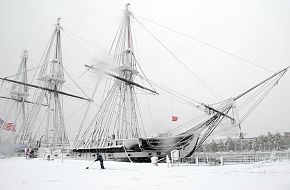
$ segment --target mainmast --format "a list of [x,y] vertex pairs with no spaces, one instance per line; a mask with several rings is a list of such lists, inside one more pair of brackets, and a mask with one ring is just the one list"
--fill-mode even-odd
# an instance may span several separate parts
[[[78,147],[100,147],[107,146],[107,140],[114,139],[120,139],[137,138],[142,136],[139,127],[137,113],[138,109],[138,105],[136,96],[135,87],[154,93],[156,92],[134,82],[136,77],[139,73],[137,70],[137,61],[134,54],[134,47],[131,26],[131,18],[132,14],[129,9],[129,4],[126,4],[124,12],[123,21],[117,33],[116,38],[112,46],[115,50],[113,53],[113,61],[115,65],[114,69],[107,74],[115,79],[112,85],[101,104],[100,108],[86,130],[81,134],[80,139],[76,139],[75,146]],[[90,68],[94,67],[88,66]]]
[[[123,39],[123,43],[121,40],[116,46],[115,57],[115,61],[117,61],[118,65],[116,69],[117,76],[125,79],[128,81],[133,82],[138,72],[136,69],[136,61],[134,55],[134,50],[132,37],[131,26],[131,13],[128,8],[130,4],[126,4],[125,8],[124,19],[123,27],[121,28],[120,39]],[[136,101],[135,90],[134,86],[124,82],[116,81],[117,85],[119,86],[118,90],[121,97],[118,104],[123,105],[121,109],[120,107],[119,113],[121,113],[121,117],[119,119],[119,125],[120,129],[116,130],[116,134],[118,138],[126,138],[139,137],[139,133],[137,116],[136,109]],[[117,50],[120,48],[120,51]]]

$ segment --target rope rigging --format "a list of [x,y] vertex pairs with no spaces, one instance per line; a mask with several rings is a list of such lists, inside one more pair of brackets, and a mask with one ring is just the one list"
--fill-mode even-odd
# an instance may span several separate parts
[[[152,89],[154,89],[154,88],[151,84],[149,79],[146,76],[140,66],[134,55],[135,54],[131,54],[134,56],[132,56],[139,68],[145,78],[146,81],[148,82]],[[99,63],[99,61],[94,59],[89,53],[82,48],[81,47],[73,38],[66,33],[77,45],[82,50],[91,58],[94,62]],[[88,43],[88,41],[75,34],[74,34],[71,32],[68,33],[72,34],[83,41],[94,47],[103,51],[105,51],[91,43]],[[123,40],[122,36],[125,36],[122,34],[120,34],[118,39],[118,43]],[[120,31],[120,28],[123,27],[122,23],[119,27],[117,32],[123,33],[122,32],[124,31]],[[124,79],[120,78],[119,78],[116,76],[109,74],[109,75],[122,80]],[[121,47],[116,46],[118,47],[115,48],[119,51],[120,51]],[[113,42],[117,41],[116,40],[116,35]],[[139,75],[137,76],[139,76],[143,79],[144,78]],[[119,60],[120,58],[120,56],[116,56],[118,57]],[[110,49],[112,49],[113,45],[112,45]],[[132,82],[131,82],[131,84],[136,84]],[[154,92],[155,94],[155,90],[151,92]],[[86,73],[84,71],[84,73],[82,75]],[[205,84],[204,82],[201,83]],[[128,82],[127,80],[126,82]],[[201,104],[200,102],[199,104]]]
[[134,12],[134,16],[136,16],[158,26],[167,30],[173,32],[189,39],[197,42],[206,46],[214,49],[218,51],[231,56],[242,61],[247,63],[264,70],[268,72],[274,73],[275,72],[271,69],[265,67],[261,65],[255,63],[230,52],[222,49],[206,42],[196,38],[197,37],[190,36],[186,34],[176,30],[172,29],[171,28],[158,23],[152,20],[139,15],[135,13]]
[[[89,45],[90,45],[95,48],[103,52],[107,53],[107,51],[102,48],[101,48],[97,46],[93,43],[76,34],[68,30],[63,28],[62,30],[69,36],[71,35],[74,36],[80,40],[84,42]],[[72,37],[71,39],[73,39]]]
[[[124,15],[122,25],[121,23],[114,38],[113,43],[108,54],[111,54],[113,47],[114,49],[113,61],[116,66],[113,71],[117,74],[112,74],[108,72],[104,73],[114,78],[114,82],[106,97],[102,102],[99,110],[85,131],[80,139],[82,141],[87,135],[87,141],[84,146],[86,147],[93,146],[104,146],[106,142],[106,137],[114,135],[119,139],[128,138],[133,138],[141,136],[139,123],[140,121],[143,127],[143,132],[145,135],[144,125],[141,117],[137,117],[137,113],[141,116],[134,86],[151,92],[156,94],[156,91],[150,89],[135,82],[134,80],[139,72],[135,69],[138,63],[134,55],[134,47],[132,38],[130,13],[127,8]],[[141,71],[145,79],[150,85],[152,89],[154,89],[143,72]],[[90,65],[86,67],[93,68]]]
[[181,64],[198,82],[199,81],[202,86],[212,95],[217,99],[219,99],[219,98],[216,92],[204,82],[200,76],[195,73],[179,58],[163,43],[152,33],[140,22],[134,17],[133,17],[136,22],[141,25],[141,26],[145,31],[149,33],[151,37],[157,41],[163,48],[167,50],[170,55],[175,59],[177,60],[177,62]]
[[[199,40],[189,36],[177,31],[173,30],[168,27],[164,26],[153,21],[145,18],[145,19],[159,26],[167,29],[184,36],[188,38],[192,38],[192,39],[209,46],[223,52],[235,57],[239,59],[252,64],[254,65],[256,64],[249,61],[244,59],[231,53],[220,49],[216,47]],[[118,28],[117,32],[115,36],[112,44],[114,44],[116,40],[117,39],[118,42],[123,40],[125,40],[121,37],[125,35],[121,34],[120,33],[118,40],[117,38],[117,34],[120,32],[120,28],[124,27],[123,26],[124,22],[122,22],[123,24],[120,24]],[[89,44],[94,47],[103,51],[106,51],[85,40],[79,36],[69,32],[69,33],[73,35],[79,39]],[[139,64],[134,55],[133,53],[133,58],[135,59],[136,63],[138,66],[143,75],[152,88],[154,88],[153,87],[150,82],[150,80],[146,77]],[[142,26],[146,31],[150,32],[147,28],[143,25],[133,16],[132,18],[134,18],[138,23],[142,25]],[[157,40],[159,40],[151,33],[149,33]],[[110,53],[112,51],[113,45],[112,45],[110,49]],[[269,69],[261,67],[262,68],[271,72]],[[142,16],[138,15],[131,13],[134,15],[140,17]],[[159,41],[163,46],[165,45],[163,43]],[[120,47],[116,47],[117,49],[121,49]],[[203,104],[199,102],[198,102],[198,104]],[[258,67],[259,67],[259,65],[255,65]],[[144,17],[142,17],[143,18],[144,20]],[[167,49],[170,51],[168,48]],[[142,78],[141,75],[140,77]],[[190,103],[192,103],[191,101]],[[199,107],[198,105],[197,107]],[[165,47],[166,49],[166,46]]]
[[22,74],[27,73],[31,71],[36,70],[40,67],[42,67],[43,64],[41,64],[37,66],[27,70],[27,71],[18,72],[15,74],[4,77],[6,78],[10,78],[22,75]]
[[278,81],[279,81],[282,76],[279,76],[281,77],[273,81],[268,85],[269,87],[268,89],[264,90],[263,94],[261,95],[255,103],[247,112],[240,120],[241,124],[253,111],[261,102],[272,89],[272,87],[273,89],[275,85],[276,86]]
[[[99,61],[94,58],[84,49],[67,33],[65,32],[79,48],[87,54],[95,63],[99,63],[101,61]],[[139,64],[133,53],[132,56],[142,74],[147,82],[148,82],[152,89],[154,89],[154,88],[151,84],[152,80],[151,82],[146,76]],[[123,32],[122,30],[120,31],[120,28],[124,27],[123,26],[121,23],[114,38],[113,43],[114,44],[116,40],[117,39],[117,44],[124,40],[122,37],[123,35],[124,37],[123,33],[119,34],[119,36],[118,40],[117,37],[118,32]],[[85,40],[81,37],[71,32],[68,32],[73,35],[97,49],[101,50],[105,52],[103,49],[98,47],[90,42],[90,43],[86,40]],[[198,80],[212,93],[210,94],[215,94],[215,93],[205,82],[204,83],[200,77],[198,77],[194,72],[195,77],[197,77],[197,81]],[[180,62],[184,63],[178,58],[167,48],[171,53],[173,56],[179,60],[179,62]],[[116,51],[120,51],[121,47],[118,46]],[[113,47],[113,45],[112,45],[109,52],[109,55]],[[118,58],[117,62],[120,61],[120,56],[118,56]],[[186,67],[187,71],[189,68],[184,64],[182,64]],[[144,78],[139,75],[137,76],[139,76],[143,79]],[[217,95],[213,95],[216,97],[217,99]],[[151,91],[154,92],[155,92],[155,90]],[[135,20],[137,19],[133,17]],[[62,29],[65,31],[68,31],[66,30]],[[193,74],[191,70],[190,72]],[[123,22],[122,22],[123,24],[125,23]],[[133,26],[132,24],[131,28]],[[124,17],[123,20],[124,22]],[[138,20],[137,22],[139,22]],[[116,77],[115,75],[114,77]]]

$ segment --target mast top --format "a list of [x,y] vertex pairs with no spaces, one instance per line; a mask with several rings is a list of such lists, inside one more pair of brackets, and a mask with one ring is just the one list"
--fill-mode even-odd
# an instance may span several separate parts
[[58,31],[63,29],[61,25],[60,24],[61,17],[58,17],[57,20],[57,24],[55,26]]
[[129,10],[129,7],[130,3],[126,3],[128,4],[125,4],[125,10]]
[[28,52],[25,48],[23,51],[23,53],[21,57],[22,58],[28,58]]
[[128,4],[125,4],[125,11],[128,17],[129,15],[130,17],[131,11],[130,13],[129,7],[130,3],[126,3]]
[[62,17],[58,17],[57,20],[57,25],[59,25],[61,18]]

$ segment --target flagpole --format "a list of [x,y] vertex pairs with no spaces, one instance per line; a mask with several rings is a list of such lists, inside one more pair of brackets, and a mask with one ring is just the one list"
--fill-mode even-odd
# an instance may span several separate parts
[[169,132],[169,136],[172,136],[171,131],[173,128],[174,130],[174,125],[173,127],[174,123],[173,118],[172,118],[174,114],[174,101],[173,97],[174,98],[172,93],[171,109],[171,121],[172,125],[171,123],[171,129],[169,129],[170,133]]

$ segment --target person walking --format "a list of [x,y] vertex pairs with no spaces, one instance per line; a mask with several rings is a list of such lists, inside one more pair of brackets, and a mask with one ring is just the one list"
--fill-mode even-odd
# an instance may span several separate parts
[[170,159],[168,155],[166,155],[166,160],[167,168],[171,168],[171,163]]
[[25,156],[26,160],[28,159],[29,155],[29,148],[26,146],[24,149]]
[[97,160],[96,158],[95,162],[98,161],[100,162],[101,169],[106,169],[104,167],[103,160],[104,162],[102,155],[98,153],[97,154]]

